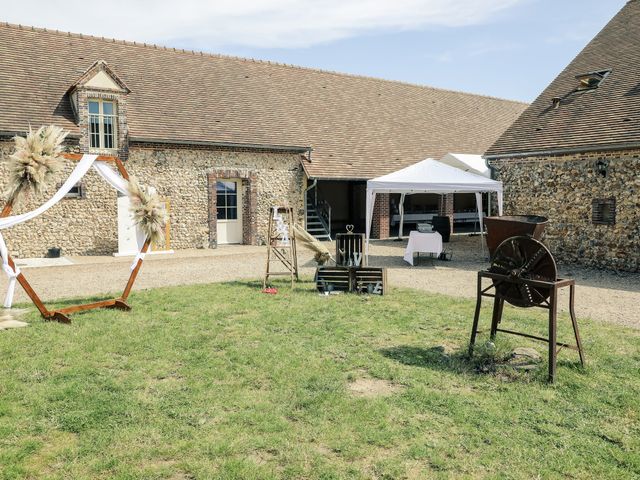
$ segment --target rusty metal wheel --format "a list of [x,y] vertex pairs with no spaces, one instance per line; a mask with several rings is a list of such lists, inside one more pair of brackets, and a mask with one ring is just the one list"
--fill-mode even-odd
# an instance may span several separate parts
[[557,277],[557,266],[551,253],[543,243],[529,236],[517,236],[506,239],[498,246],[491,260],[490,272],[509,276],[511,281],[496,282],[497,293],[509,303],[515,306],[527,308],[542,305],[550,297],[550,289],[542,287],[535,287],[527,284],[525,280],[556,281]]

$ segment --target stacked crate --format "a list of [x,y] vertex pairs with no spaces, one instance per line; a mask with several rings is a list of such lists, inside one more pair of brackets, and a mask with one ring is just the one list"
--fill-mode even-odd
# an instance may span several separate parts
[[373,294],[382,295],[386,293],[386,269],[378,267],[368,267],[366,257],[364,253],[365,243],[365,234],[353,233],[353,228],[347,227],[347,233],[336,234],[336,267],[318,267],[316,274],[316,287],[318,291],[326,293],[339,292]]

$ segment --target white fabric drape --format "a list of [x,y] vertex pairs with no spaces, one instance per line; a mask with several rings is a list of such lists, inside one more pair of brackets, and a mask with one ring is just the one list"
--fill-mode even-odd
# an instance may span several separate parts
[[[0,254],[2,261],[2,268],[8,278],[9,283],[4,303],[4,308],[11,308],[15,289],[16,280],[20,272],[19,267],[11,268],[8,261],[9,255],[1,230],[29,221],[41,215],[62,200],[65,196],[84,176],[92,166],[99,175],[110,185],[123,195],[128,195],[128,182],[123,178],[105,162],[96,161],[97,155],[85,154],[78,163],[67,179],[56,193],[46,202],[35,210],[21,214],[0,218]],[[146,239],[141,229],[137,227],[137,242],[140,251]],[[144,254],[139,252],[130,269],[135,268],[139,260],[144,259]]]
[[439,232],[422,233],[414,230],[409,233],[409,238],[403,259],[412,266],[414,265],[414,253],[429,253],[439,257],[443,250],[443,244],[442,237]]
[[99,175],[116,190],[123,195],[128,195],[128,182],[116,171],[110,167],[107,163],[98,161],[93,164],[94,168]]
[[18,215],[11,216],[0,219],[0,229],[8,228],[20,224],[37,217],[45,212],[56,204],[78,183],[91,167],[94,162],[97,155],[84,155],[68,178],[56,193],[46,202],[35,210]]
[[2,268],[8,278],[8,287],[4,302],[4,308],[11,308],[13,298],[15,290],[16,279],[20,273],[20,270],[16,265],[14,269],[9,265],[8,260],[9,256],[6,244],[1,234],[0,235],[0,255],[2,258]]

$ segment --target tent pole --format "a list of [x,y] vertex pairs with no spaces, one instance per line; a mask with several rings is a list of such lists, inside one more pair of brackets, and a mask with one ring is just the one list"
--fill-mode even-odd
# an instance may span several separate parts
[[369,255],[369,247],[373,213],[374,206],[375,204],[376,194],[375,190],[370,190],[367,185],[366,198],[366,209],[365,216],[366,214],[365,237],[365,255],[368,263]]
[[484,232],[483,223],[483,211],[482,192],[477,192],[475,193],[478,215],[479,220],[480,236],[480,240],[483,258],[486,258],[485,248],[483,230]]
[[398,240],[401,240],[403,236],[404,216],[404,203],[406,194],[402,193],[404,194],[401,194],[400,203],[400,222],[399,227]]

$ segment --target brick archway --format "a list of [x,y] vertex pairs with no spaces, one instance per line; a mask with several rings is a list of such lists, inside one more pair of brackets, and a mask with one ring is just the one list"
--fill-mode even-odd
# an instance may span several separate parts
[[218,179],[239,178],[242,182],[242,243],[246,245],[257,245],[257,194],[256,190],[257,180],[257,173],[244,170],[230,169],[216,169],[208,174],[208,189],[209,203],[208,207],[209,229],[209,243],[211,247],[216,247],[218,242],[217,233],[217,202],[216,183]]

